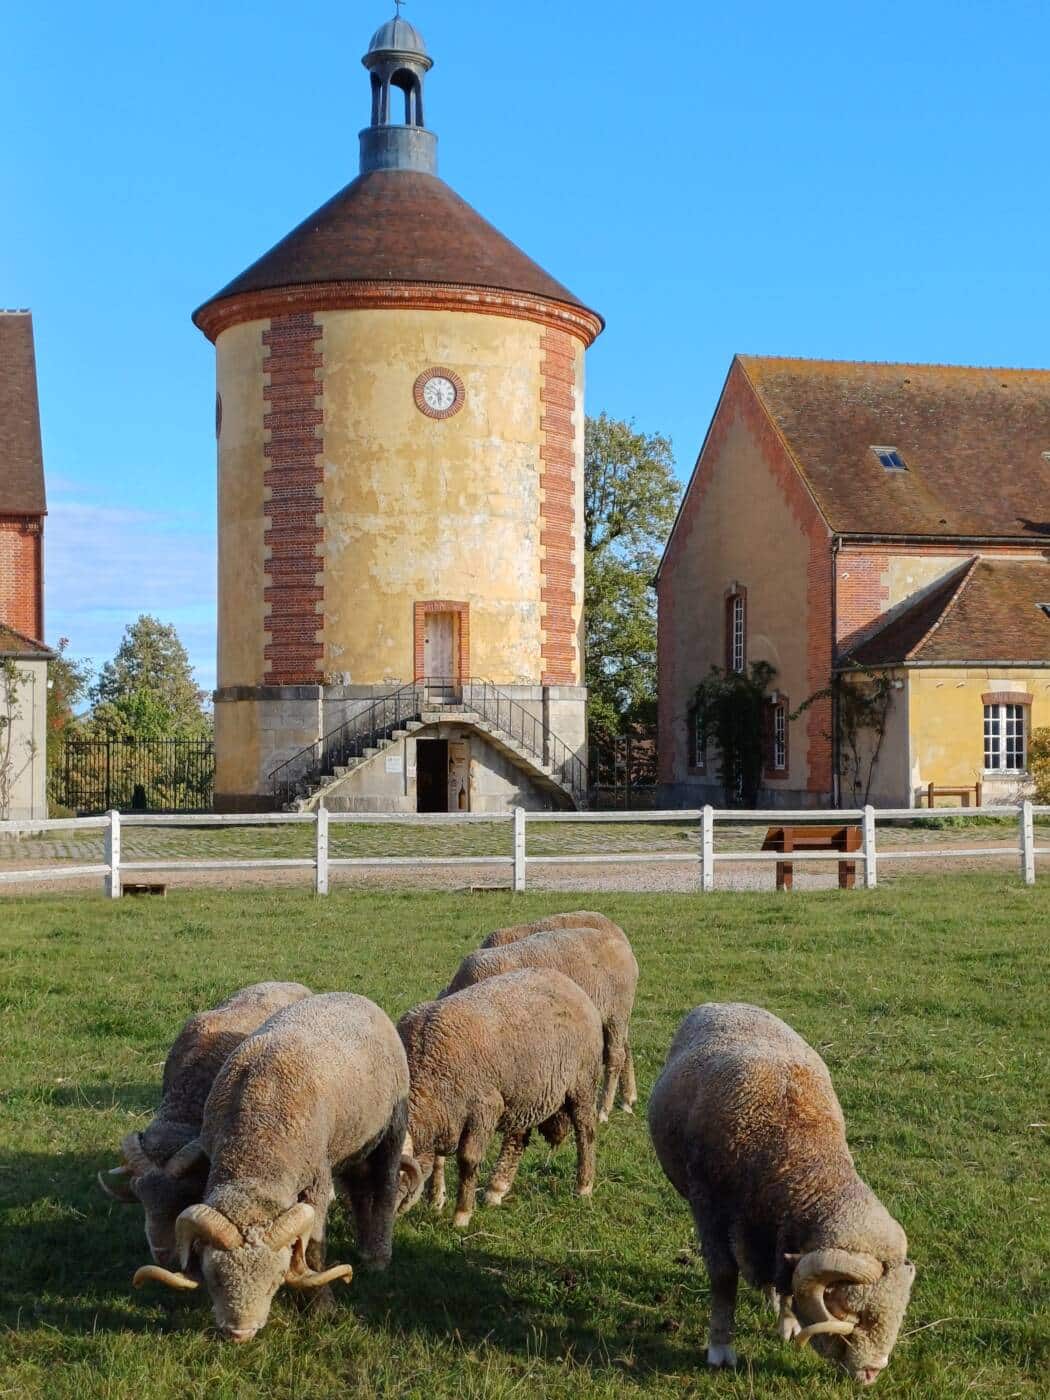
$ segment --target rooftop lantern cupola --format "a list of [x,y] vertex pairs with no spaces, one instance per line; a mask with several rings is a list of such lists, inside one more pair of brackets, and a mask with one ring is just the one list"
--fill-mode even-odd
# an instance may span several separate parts
[[375,31],[362,62],[371,74],[372,104],[371,125],[360,133],[361,174],[388,168],[435,174],[437,165],[437,136],[425,128],[423,110],[423,88],[425,76],[433,65],[420,32],[399,14]]

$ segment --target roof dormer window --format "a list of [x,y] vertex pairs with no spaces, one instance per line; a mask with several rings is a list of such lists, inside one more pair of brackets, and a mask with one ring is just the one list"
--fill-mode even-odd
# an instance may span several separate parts
[[872,445],[871,449],[878,458],[884,469],[888,471],[899,472],[907,471],[907,467],[899,451],[894,447]]

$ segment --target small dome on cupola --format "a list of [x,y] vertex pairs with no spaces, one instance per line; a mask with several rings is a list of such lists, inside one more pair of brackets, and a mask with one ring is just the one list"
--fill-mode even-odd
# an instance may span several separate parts
[[412,24],[399,16],[384,23],[374,34],[368,46],[365,63],[370,55],[398,53],[428,60],[429,56],[423,37]]

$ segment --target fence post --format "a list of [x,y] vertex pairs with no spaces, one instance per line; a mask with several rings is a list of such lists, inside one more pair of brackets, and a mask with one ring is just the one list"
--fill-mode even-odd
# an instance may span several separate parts
[[514,844],[513,887],[514,892],[519,893],[524,891],[526,887],[526,810],[519,806],[514,808],[513,817]]
[[706,893],[714,891],[714,809],[706,804],[702,811],[701,838],[701,890]]
[[865,857],[864,864],[864,889],[874,889],[877,885],[876,841],[875,809],[869,804],[864,807],[862,837],[862,848]]
[[109,824],[105,829],[105,862],[109,867],[104,886],[106,897],[113,899],[119,899],[122,893],[120,872],[121,840],[120,813],[114,809],[108,812]]
[[1036,878],[1033,804],[1027,799],[1021,806],[1020,819],[1020,849],[1022,874],[1025,884],[1030,886],[1035,884]]
[[316,811],[315,882],[315,894],[319,896],[327,896],[329,892],[329,814],[326,806],[320,805]]

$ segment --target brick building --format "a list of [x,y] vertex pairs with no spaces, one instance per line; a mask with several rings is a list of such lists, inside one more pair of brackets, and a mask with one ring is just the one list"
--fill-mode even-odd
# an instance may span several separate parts
[[[982,788],[985,802],[1015,800],[1025,789],[1028,736],[1050,716],[1050,372],[736,357],[730,371],[658,572],[660,776],[667,802],[692,806],[721,800],[717,756],[698,729],[691,706],[696,687],[713,664],[739,669],[759,659],[777,668],[769,705],[762,805],[852,805],[866,796],[880,805],[914,805],[929,785]],[[850,705],[837,699],[831,677],[871,698],[882,692],[882,718],[850,729]],[[820,697],[793,719],[808,698]]]
[[437,138],[423,120],[424,83],[432,64],[421,35],[397,18],[379,27],[363,60],[371,93],[371,122],[360,134],[361,175],[196,311],[194,321],[216,348],[219,520],[218,687],[215,698],[217,803],[234,809],[300,800],[345,809],[501,811],[518,804],[538,808],[572,805],[582,794],[586,694],[582,672],[583,354],[602,328],[601,319],[481,217],[436,175]]
[[0,802],[7,795],[0,817],[33,818],[46,816],[46,707],[48,651],[38,639],[43,636],[43,531],[46,506],[32,320],[29,311],[0,311],[0,662],[11,662],[18,677],[14,694],[8,700],[6,675],[0,678],[0,713],[15,715],[10,735],[0,732],[0,762],[6,771],[7,783],[0,781]]

